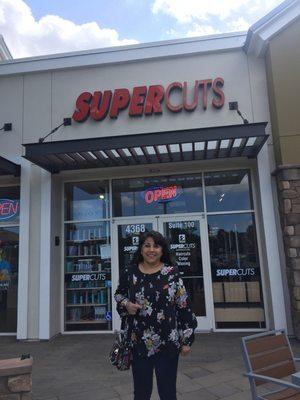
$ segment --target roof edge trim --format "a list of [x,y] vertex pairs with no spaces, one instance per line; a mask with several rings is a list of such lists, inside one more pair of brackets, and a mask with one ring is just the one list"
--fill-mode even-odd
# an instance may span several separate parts
[[300,17],[300,0],[286,0],[250,27],[248,31],[245,43],[243,48],[245,52],[255,54],[255,56],[259,58],[264,56],[270,40],[281,31],[298,18]]
[[4,59],[4,63],[7,60],[12,60],[13,58],[8,47],[7,46],[5,41],[2,35],[0,35],[0,55],[2,55]]
[[190,38],[148,43],[114,47],[82,51],[19,59],[4,62],[0,64],[0,76],[64,69],[86,67],[98,65],[103,65],[139,61],[169,57],[173,57],[220,51],[225,51],[238,49],[242,49],[246,39],[246,31],[232,34],[213,35],[204,37]]

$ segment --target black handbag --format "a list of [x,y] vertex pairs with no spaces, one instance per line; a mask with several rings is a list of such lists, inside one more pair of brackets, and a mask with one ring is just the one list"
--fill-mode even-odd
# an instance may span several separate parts
[[[122,318],[121,331],[118,333],[109,355],[109,359],[112,365],[115,366],[118,370],[122,371],[130,369],[133,357],[133,350],[131,338],[131,335],[133,327],[133,323],[134,315],[129,315]],[[132,277],[130,277],[129,294],[128,298],[134,301],[134,297],[132,285]]]
[[[133,357],[133,351],[132,344],[130,339],[131,335],[133,320],[132,316],[125,319],[131,319],[128,326],[128,330],[126,335],[121,333],[118,334],[110,352],[109,357],[110,362],[114,367],[115,365],[118,370],[122,371],[130,369]],[[122,323],[123,325],[123,320]]]

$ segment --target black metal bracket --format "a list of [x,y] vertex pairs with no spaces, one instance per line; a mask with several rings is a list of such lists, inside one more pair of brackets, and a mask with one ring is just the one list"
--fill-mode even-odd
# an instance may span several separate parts
[[46,135],[43,137],[39,138],[39,143],[43,143],[45,139],[51,135],[55,132],[62,126],[70,126],[72,122],[71,118],[64,118],[63,121],[64,122],[53,129]]
[[244,117],[240,111],[238,107],[238,102],[236,101],[231,101],[233,102],[229,102],[229,110],[233,110],[237,111],[238,115],[240,116],[243,121],[244,124],[249,124],[249,121],[245,118]]
[[0,129],[1,130],[6,131],[4,132],[12,131],[12,123],[4,123],[3,127],[1,128]]

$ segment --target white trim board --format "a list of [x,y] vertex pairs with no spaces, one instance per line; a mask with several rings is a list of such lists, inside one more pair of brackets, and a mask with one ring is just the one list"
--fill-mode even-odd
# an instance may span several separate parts
[[85,51],[56,54],[12,60],[0,64],[0,76],[46,71],[51,71],[64,69],[77,68],[100,65],[157,59],[171,57],[177,57],[212,52],[242,49],[246,39],[246,32],[239,33],[216,35],[194,38],[190,38],[148,43],[142,44],[113,47]]

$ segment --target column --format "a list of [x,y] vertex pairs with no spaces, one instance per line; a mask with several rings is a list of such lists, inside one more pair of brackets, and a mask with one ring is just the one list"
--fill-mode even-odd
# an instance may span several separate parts
[[267,260],[271,292],[271,296],[274,324],[275,329],[286,329],[287,325],[282,275],[282,271],[280,263],[280,259],[279,248],[274,209],[274,203],[273,199],[269,156],[267,142],[261,150],[257,158],[259,183],[261,198],[261,203],[265,241],[265,249]]

